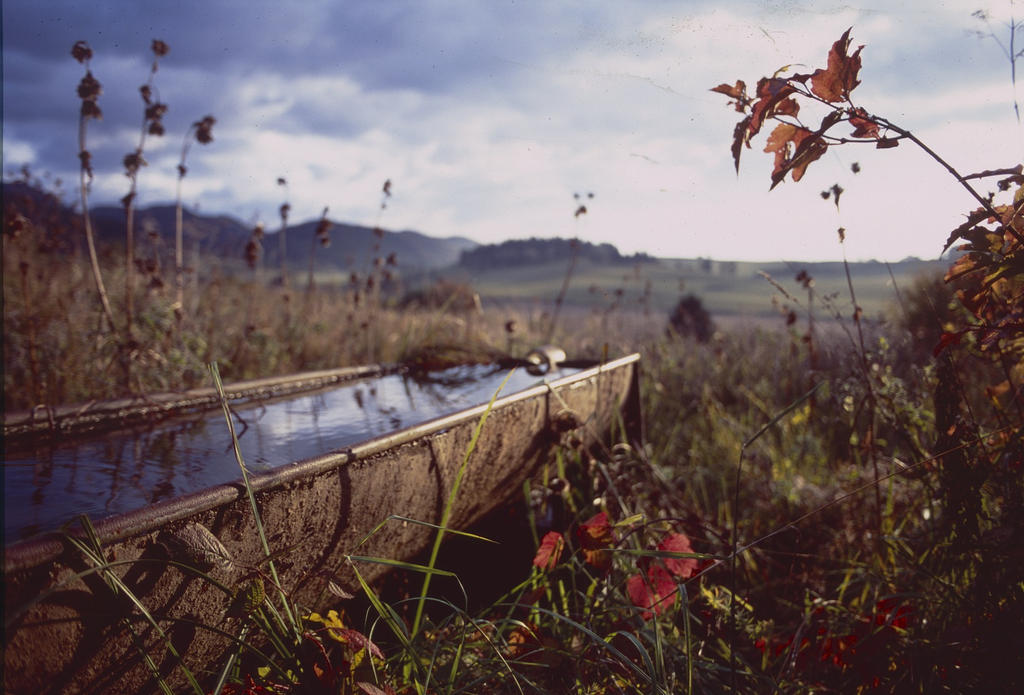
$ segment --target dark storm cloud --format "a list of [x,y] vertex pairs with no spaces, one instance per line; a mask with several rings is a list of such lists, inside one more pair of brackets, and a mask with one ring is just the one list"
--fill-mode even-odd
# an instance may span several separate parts
[[[97,172],[93,194],[108,203],[124,194],[122,158],[138,141],[143,106],[137,89],[148,78],[151,40],[159,37],[171,46],[155,78],[157,97],[168,104],[165,137],[147,141],[140,199],[150,202],[174,197],[177,160],[188,125],[209,112],[217,118],[214,145],[190,156],[186,197],[211,211],[275,216],[279,174],[290,178],[295,212],[330,208],[357,221],[384,178],[400,179],[405,198],[388,213],[399,224],[438,233],[486,234],[492,239],[548,227],[564,217],[564,197],[581,185],[602,190],[601,205],[587,228],[611,238],[623,228],[637,229],[636,251],[671,219],[718,220],[724,194],[738,184],[727,153],[734,117],[707,88],[738,77],[749,81],[785,63],[823,61],[832,40],[853,23],[855,40],[867,42],[862,95],[888,112],[915,114],[914,128],[943,127],[950,119],[949,82],[978,82],[980,55],[1004,73],[996,47],[967,39],[956,8],[921,0],[878,11],[822,2],[707,1],[559,2],[496,0],[279,0],[150,2],[146,0],[3,0],[4,114],[5,172],[29,161],[34,171],[78,178],[76,86],[84,71],[68,54],[74,41],[87,40],[96,53],[91,68],[103,85],[103,122],[89,122],[89,145]],[[710,242],[686,252],[712,254]],[[966,92],[953,105],[978,101]]]
[[[182,129],[205,112],[222,113],[240,106],[226,100],[243,81],[259,84],[261,78],[342,75],[373,91],[409,90],[433,93],[468,91],[499,80],[501,72],[516,67],[510,58],[528,62],[566,42],[549,11],[509,13],[508,6],[475,3],[363,2],[293,4],[277,2],[94,3],[9,0],[3,4],[5,119],[13,132],[29,134],[41,153],[67,148],[67,139],[52,131],[74,122],[74,88],[83,72],[68,54],[74,42],[85,39],[94,49],[93,72],[105,87],[101,103],[109,129],[137,125],[142,106],[137,90],[148,76],[150,40],[158,37],[169,44],[172,52],[162,60],[156,82],[161,98],[171,106],[166,121],[169,131]],[[299,107],[275,125],[287,130],[350,134],[361,126],[346,122],[343,106],[330,113]],[[257,104],[268,104],[275,96],[257,97]]]
[[[400,91],[494,101],[515,98],[515,81],[524,64],[546,64],[548,57],[600,37],[593,31],[608,11],[597,6],[569,10],[541,4],[526,11],[514,3],[330,2],[179,2],[175,3],[8,0],[3,4],[5,119],[9,139],[32,144],[42,168],[74,169],[77,149],[75,127],[78,102],[73,91],[84,70],[68,54],[75,41],[86,40],[96,53],[91,68],[105,89],[99,103],[104,112],[103,125],[90,125],[91,133],[123,133],[139,127],[143,106],[137,89],[148,79],[151,40],[158,37],[171,46],[155,79],[158,98],[170,106],[164,121],[168,138],[180,138],[190,123],[208,112],[217,115],[222,131],[241,121],[286,133],[318,133],[345,138],[388,122],[387,96]],[[355,85],[355,94],[294,93],[292,80],[343,77]],[[126,140],[123,136],[118,145],[94,137],[91,148],[98,168],[119,167]],[[244,88],[247,101],[236,101]],[[416,137],[414,127],[405,129],[410,137]]]
[[[554,10],[512,11],[514,4],[476,3],[367,2],[319,3],[250,2],[96,3],[9,0],[4,3],[4,52],[30,56],[50,65],[66,60],[73,41],[87,40],[99,54],[133,59],[147,52],[151,38],[165,39],[173,51],[166,61],[185,68],[237,71],[267,69],[290,76],[340,71],[381,88],[441,89],[491,74],[504,66],[503,59],[531,60],[533,54],[557,50],[559,43],[579,38],[560,34]],[[515,55],[502,56],[503,44],[515,47]]]

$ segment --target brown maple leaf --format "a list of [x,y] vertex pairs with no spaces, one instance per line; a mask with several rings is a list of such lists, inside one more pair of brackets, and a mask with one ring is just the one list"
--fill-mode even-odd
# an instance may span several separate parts
[[[757,90],[758,101],[754,104],[751,114],[751,121],[748,127],[747,141],[754,137],[760,130],[765,120],[780,112],[780,104],[788,98],[798,90],[787,79],[771,77],[759,80]],[[793,113],[793,107],[790,103],[782,107],[782,113]]]
[[851,91],[859,84],[858,75],[861,65],[860,53],[864,45],[859,46],[853,54],[849,54],[851,26],[833,45],[829,53],[827,69],[819,69],[810,76],[812,93],[830,103],[834,103],[847,100]]
[[787,123],[780,123],[767,138],[764,153],[775,153],[775,163],[772,175],[773,179],[781,172],[785,175],[784,170],[792,155],[793,148],[813,133],[805,128]]
[[749,148],[749,141],[747,135],[747,131],[752,118],[748,116],[736,124],[734,129],[733,140],[731,150],[737,172],[739,171],[740,157],[745,143]]
[[735,104],[736,112],[744,113],[749,104],[750,100],[746,93],[746,87],[745,82],[741,80],[737,80],[734,86],[723,83],[718,86],[711,89],[711,91],[723,94],[729,97],[734,101],[729,103]]
[[772,174],[772,189],[784,180],[788,173],[794,182],[801,179],[810,163],[818,159],[827,151],[828,147],[821,135],[827,127],[824,122],[822,129],[816,132],[789,123],[781,123],[773,131],[768,138],[764,152],[775,152],[775,164]]
[[851,111],[849,121],[854,128],[851,136],[855,138],[873,138],[877,139],[879,136],[879,127],[877,123],[870,119],[869,114],[863,109],[858,107]]

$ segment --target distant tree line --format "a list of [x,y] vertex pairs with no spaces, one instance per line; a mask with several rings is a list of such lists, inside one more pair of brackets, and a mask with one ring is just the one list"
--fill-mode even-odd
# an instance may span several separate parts
[[461,252],[458,266],[473,270],[483,270],[506,267],[548,263],[555,261],[566,261],[575,253],[578,260],[585,260],[598,264],[629,264],[655,262],[655,258],[645,253],[639,253],[627,256],[622,255],[614,245],[607,243],[595,244],[577,239],[554,238],[546,239],[532,237],[528,239],[509,240],[498,244],[483,245]]

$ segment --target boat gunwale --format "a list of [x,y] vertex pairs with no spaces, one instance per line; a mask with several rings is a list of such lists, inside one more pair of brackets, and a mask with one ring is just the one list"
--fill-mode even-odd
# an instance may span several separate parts
[[[58,407],[39,406],[31,410],[3,414],[3,434],[5,441],[22,439],[33,436],[75,435],[123,427],[129,421],[145,418],[151,421],[155,417],[162,420],[183,415],[190,412],[219,406],[220,396],[212,386],[98,402],[94,401]],[[382,365],[366,365],[311,371],[279,377],[270,377],[233,382],[225,386],[227,398],[230,402],[283,397],[366,378],[384,376],[398,369]],[[116,421],[116,427],[103,424],[108,421]]]

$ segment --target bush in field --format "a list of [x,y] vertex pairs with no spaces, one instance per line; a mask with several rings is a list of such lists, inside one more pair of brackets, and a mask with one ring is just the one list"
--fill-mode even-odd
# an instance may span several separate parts
[[443,278],[439,278],[431,284],[420,289],[410,291],[401,299],[400,306],[405,309],[446,310],[460,313],[480,311],[480,298],[470,285],[453,281]]
[[714,325],[710,315],[704,307],[699,297],[689,294],[679,300],[669,317],[669,328],[680,336],[693,337],[699,342],[707,342],[711,337],[714,331]]

